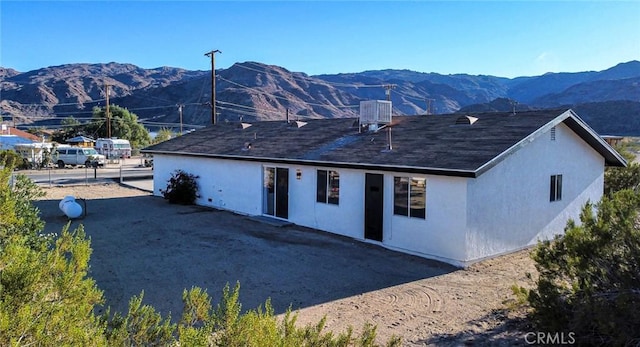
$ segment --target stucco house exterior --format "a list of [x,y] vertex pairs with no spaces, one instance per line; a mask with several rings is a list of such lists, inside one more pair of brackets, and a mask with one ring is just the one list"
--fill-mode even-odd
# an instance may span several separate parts
[[567,219],[577,219],[584,202],[597,202],[603,195],[604,166],[626,166],[625,160],[570,109],[519,112],[412,116],[396,116],[387,120],[347,119],[329,119],[217,124],[147,148],[141,152],[154,155],[154,194],[160,196],[173,172],[179,169],[199,176],[199,195],[196,204],[253,216],[266,216],[380,245],[395,250],[464,266],[485,258],[519,250],[563,232]]

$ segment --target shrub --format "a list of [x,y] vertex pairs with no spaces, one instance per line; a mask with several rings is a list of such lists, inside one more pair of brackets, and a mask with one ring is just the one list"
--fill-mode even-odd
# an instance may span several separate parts
[[584,345],[634,345],[640,341],[640,250],[640,233],[638,211],[640,204],[640,196],[632,191],[624,190],[603,198],[597,206],[597,213],[592,204],[585,204],[580,217],[581,226],[570,220],[565,230],[565,235],[539,244],[533,255],[539,275],[536,288],[530,290],[528,300],[533,310],[534,323],[543,331],[573,333],[578,343]]
[[163,197],[173,204],[193,205],[198,197],[198,188],[197,179],[200,177],[177,169],[172,175],[168,182],[167,188],[165,190],[161,190]]

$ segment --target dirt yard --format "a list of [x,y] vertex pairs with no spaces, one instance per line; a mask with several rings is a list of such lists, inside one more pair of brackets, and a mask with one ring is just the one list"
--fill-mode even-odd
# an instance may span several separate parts
[[82,223],[92,242],[91,274],[104,291],[108,305],[125,312],[130,297],[144,291],[144,302],[153,305],[164,314],[171,312],[173,319],[180,317],[182,289],[194,286],[206,287],[216,303],[225,283],[241,283],[241,301],[245,309],[254,308],[270,297],[277,313],[282,313],[290,306],[299,312],[299,323],[316,322],[326,315],[328,329],[340,331],[350,325],[357,329],[367,322],[376,324],[380,342],[395,334],[402,337],[404,346],[451,345],[488,345],[501,346],[526,345],[519,314],[505,311],[505,303],[513,299],[510,288],[513,284],[533,286],[525,274],[536,272],[527,250],[478,263],[463,270],[433,261],[389,251],[379,247],[293,225],[280,227],[228,212],[192,206],[175,206],[147,192],[114,184],[99,185],[43,188],[47,195],[36,203],[40,209],[48,232],[58,232],[67,221],[58,207],[59,200],[68,195],[86,199],[87,217],[72,222],[72,229]]

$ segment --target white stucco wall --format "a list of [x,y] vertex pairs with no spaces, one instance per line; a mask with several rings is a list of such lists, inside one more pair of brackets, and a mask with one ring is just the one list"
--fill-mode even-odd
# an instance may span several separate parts
[[[294,166],[290,169],[289,202],[289,221],[301,225],[359,239],[363,239],[364,203],[364,173],[356,170],[325,167]],[[317,169],[338,171],[340,178],[339,205],[316,202]],[[296,180],[296,170],[301,170],[301,180]]]
[[[468,231],[466,237],[466,255],[464,259],[469,262],[523,248],[534,244],[540,239],[549,238],[564,231],[567,220],[571,218],[578,221],[580,210],[586,201],[597,202],[603,194],[604,158],[563,124],[556,126],[556,141],[551,141],[549,133],[543,134],[476,179],[469,179],[468,200]],[[550,202],[550,176],[562,173],[562,200]]]
[[262,167],[260,163],[229,160],[213,160],[205,158],[180,156],[154,155],[154,195],[162,196],[159,189],[165,189],[172,173],[177,169],[199,176],[198,180],[200,197],[195,201],[198,205],[224,209],[248,215],[262,215]]
[[[408,174],[397,172],[385,174],[385,226],[383,243],[390,248],[404,251],[413,254],[457,264],[465,257],[466,213],[467,179],[458,177]],[[394,181],[394,176],[415,177],[426,178],[426,215],[425,219],[393,215]]]
[[[264,166],[285,167],[289,169],[289,221],[299,225],[330,232],[364,241],[364,200],[365,172],[351,169],[289,165],[223,160],[214,160],[197,157],[154,155],[154,195],[161,196],[160,189],[165,189],[171,174],[178,168],[198,176],[200,198],[195,201],[199,205],[224,209],[247,215],[262,215],[262,176]],[[464,258],[464,242],[466,219],[466,179],[453,177],[437,176],[411,175],[399,172],[395,173],[367,171],[371,173],[384,175],[384,221],[383,240],[380,244],[388,248],[453,263]],[[427,210],[425,219],[393,215],[394,176],[426,177]],[[340,175],[340,197],[338,205],[316,202],[317,169],[338,171]],[[300,179],[295,173],[300,170]]]

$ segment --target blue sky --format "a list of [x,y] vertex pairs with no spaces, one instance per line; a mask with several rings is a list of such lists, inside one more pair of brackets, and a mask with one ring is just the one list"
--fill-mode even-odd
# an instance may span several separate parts
[[216,49],[223,51],[216,58],[216,68],[226,68],[237,62],[256,61],[310,74],[353,72],[378,69],[407,69],[423,72],[481,74],[508,77],[539,75],[548,72],[570,72],[606,69],[621,62],[640,59],[640,1],[470,1],[354,1],[235,1],[24,1],[2,0],[0,4],[0,66],[24,72],[50,66],[72,63],[130,63],[145,68],[169,66],[195,70],[210,70],[210,61],[203,53]]

